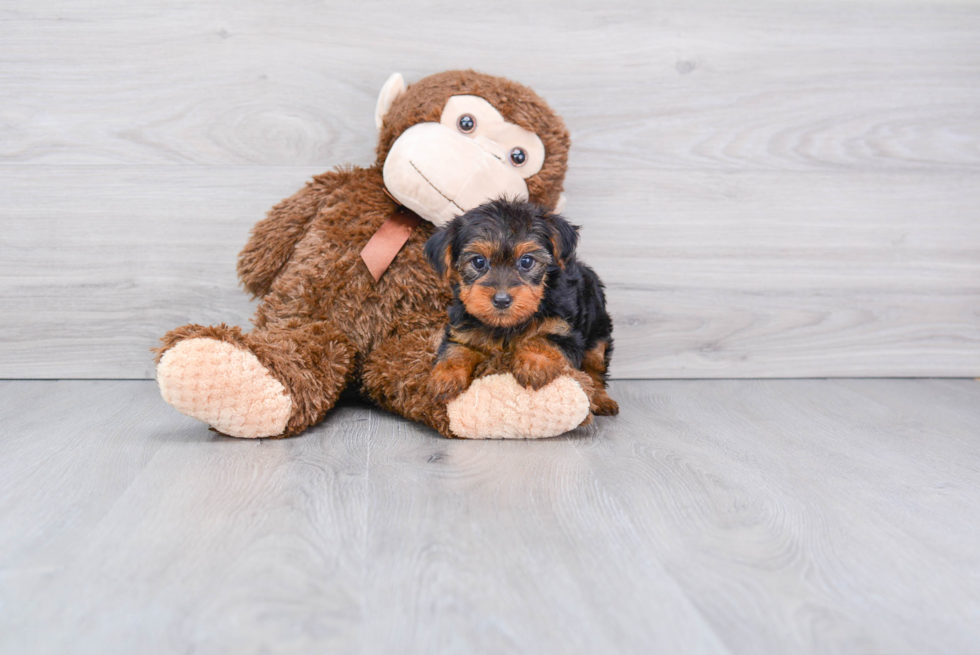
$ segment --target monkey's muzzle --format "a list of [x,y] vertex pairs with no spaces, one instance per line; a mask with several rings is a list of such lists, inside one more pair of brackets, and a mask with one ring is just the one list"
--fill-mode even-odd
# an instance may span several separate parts
[[439,123],[422,123],[413,126],[401,134],[391,147],[383,167],[383,180],[390,194],[401,204],[437,226],[441,226],[455,217],[488,201],[501,197],[523,200],[528,200],[528,190],[524,179],[504,161],[505,150],[493,141],[483,138],[471,139]]

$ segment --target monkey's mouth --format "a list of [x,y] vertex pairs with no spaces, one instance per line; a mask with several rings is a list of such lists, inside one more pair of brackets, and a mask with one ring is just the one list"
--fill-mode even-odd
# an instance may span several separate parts
[[408,128],[392,145],[383,165],[383,181],[390,194],[404,206],[425,219],[439,226],[493,198],[501,196],[524,199],[528,197],[527,185],[522,177],[474,141],[438,123],[421,123]]
[[458,209],[462,213],[467,211],[461,207],[451,198],[447,195],[434,184],[426,176],[416,165],[412,160],[408,160],[408,162],[411,166],[426,183],[441,196]]

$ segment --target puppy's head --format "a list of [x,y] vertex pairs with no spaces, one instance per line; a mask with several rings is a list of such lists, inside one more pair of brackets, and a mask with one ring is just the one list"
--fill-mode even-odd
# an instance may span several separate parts
[[426,257],[436,271],[458,286],[458,295],[468,313],[487,325],[495,327],[512,327],[528,321],[539,309],[549,274],[559,274],[567,262],[573,260],[578,238],[577,228],[557,214],[551,214],[535,204],[499,199],[482,205],[454,219],[431,237],[425,247]]

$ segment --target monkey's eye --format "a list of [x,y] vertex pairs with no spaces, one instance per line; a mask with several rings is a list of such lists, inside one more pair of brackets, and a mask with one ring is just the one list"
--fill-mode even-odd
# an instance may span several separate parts
[[459,130],[464,133],[470,133],[474,131],[476,126],[476,120],[470,115],[464,113],[457,121],[457,125]]
[[478,271],[482,271],[486,269],[488,264],[487,260],[481,256],[477,256],[472,258],[470,262],[474,269]]
[[509,156],[512,163],[515,167],[520,167],[524,165],[527,161],[527,154],[524,149],[518,147],[514,147],[510,152]]
[[529,255],[524,255],[519,259],[518,265],[522,270],[527,271],[534,267],[535,260]]

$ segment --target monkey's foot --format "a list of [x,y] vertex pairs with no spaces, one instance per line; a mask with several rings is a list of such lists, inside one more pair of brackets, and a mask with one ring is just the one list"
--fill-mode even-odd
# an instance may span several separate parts
[[157,367],[157,379],[163,399],[182,413],[204,422],[226,435],[244,438],[274,437],[284,433],[292,408],[292,400],[283,385],[271,375],[252,353],[224,341],[208,338],[191,338],[179,342],[164,353]]
[[537,391],[522,387],[511,374],[495,374],[476,379],[465,392],[447,405],[451,433],[459,437],[474,439],[526,439],[558,436],[580,425],[589,416],[590,400],[578,381],[567,375],[559,377]]

